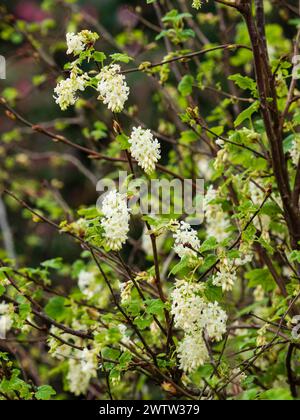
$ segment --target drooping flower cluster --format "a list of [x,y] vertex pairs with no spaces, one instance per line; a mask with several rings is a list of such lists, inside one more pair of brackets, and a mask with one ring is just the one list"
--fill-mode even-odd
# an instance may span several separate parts
[[[70,77],[59,82],[54,90],[55,94],[54,99],[63,111],[77,102],[77,91],[84,91],[90,78],[87,73],[83,73],[78,66],[78,59],[71,64],[71,67]],[[74,33],[66,33],[67,47],[67,54],[72,54],[76,56],[85,50],[89,46],[93,45],[99,37],[97,34],[87,30],[84,30],[76,34]]]
[[11,328],[13,324],[12,314],[13,310],[13,306],[4,302],[0,302],[0,339],[5,339],[7,333]]
[[177,280],[175,289],[172,294],[172,305],[171,312],[174,316],[174,321],[175,327],[180,328],[184,331],[185,335],[177,350],[181,368],[188,373],[193,371],[208,360],[208,353],[203,336],[206,333],[211,340],[220,341],[226,330],[227,314],[221,308],[217,302],[213,303],[207,301],[203,294],[205,285],[196,283],[192,283],[182,280]]
[[116,190],[111,190],[105,197],[102,204],[102,212],[104,216],[101,221],[101,225],[104,230],[104,236],[106,244],[110,249],[116,251],[121,249],[123,244],[126,242],[129,229],[130,210],[127,205],[126,196],[117,192]]
[[199,318],[200,314],[202,314],[206,304],[202,296],[204,288],[203,284],[193,283],[188,282],[184,280],[177,280],[175,288],[172,293],[172,306],[171,311],[174,316],[175,327],[179,328],[185,331],[185,332],[189,332],[197,330],[199,326]]
[[227,313],[222,309],[217,302],[209,302],[203,311],[202,318],[203,325],[207,332],[208,336],[212,339],[216,341],[221,341],[223,336],[226,332]]
[[97,77],[98,81],[99,80],[97,88],[99,95],[98,99],[100,100],[113,112],[120,113],[124,108],[125,102],[127,101],[129,96],[130,90],[126,82],[125,76],[121,74],[121,69],[119,65],[114,64],[109,66],[105,66],[101,71]]
[[215,200],[217,200],[217,191],[211,185],[208,190],[204,199],[204,207],[206,222],[206,231],[208,237],[215,237],[218,242],[222,242],[229,236],[227,231],[230,226],[230,224],[223,210],[221,205],[218,203],[214,203]]
[[85,50],[86,46],[94,43],[99,38],[98,34],[92,32],[87,30],[84,30],[76,34],[74,33],[67,33],[66,36],[68,50],[67,48],[67,54],[71,54],[78,55]]
[[181,368],[187,373],[191,373],[197,369],[198,367],[203,365],[207,362],[208,358],[208,351],[202,336],[199,333],[194,335],[186,335],[180,343],[178,347],[178,356],[180,363]]
[[212,281],[215,286],[221,287],[224,292],[233,290],[232,289],[237,280],[237,277],[236,268],[233,261],[226,258],[224,258],[219,266],[219,270],[213,277]]
[[96,377],[99,363],[98,364],[97,356],[99,352],[95,349],[90,350],[86,348],[82,350],[76,350],[74,357],[70,358],[68,362],[69,367],[67,377],[69,388],[71,392],[78,396],[86,393],[87,389],[92,378]]
[[67,33],[66,36],[67,45],[68,49],[67,50],[67,54],[71,54],[78,55],[83,51],[85,47],[83,38],[81,34],[69,33]]
[[79,273],[78,284],[79,288],[84,295],[89,299],[93,298],[96,294],[100,293],[102,289],[101,285],[97,282],[96,275],[92,272],[84,271],[84,270]]
[[74,34],[74,32],[68,32],[66,36],[68,49],[67,50],[67,54],[71,54],[78,55],[85,50],[86,46],[91,45],[95,43],[99,37],[99,35],[94,32],[88,31],[89,30],[85,30],[78,33],[79,34]]
[[[63,331],[54,326],[51,326],[50,333],[49,337],[47,341],[49,348],[49,353],[55,358],[59,360],[63,360],[69,358],[74,350],[72,346],[81,344],[81,340],[79,338],[67,333],[61,332]],[[60,339],[64,342],[58,340]]]
[[260,206],[262,203],[264,199],[265,195],[264,191],[258,186],[262,184],[261,182],[255,183],[257,182],[249,182],[249,195],[251,198],[252,202],[256,205]]
[[300,156],[300,135],[295,135],[290,152],[293,164],[297,166],[299,162]]
[[133,158],[137,160],[138,164],[147,174],[151,174],[155,169],[155,165],[161,157],[160,149],[160,145],[157,139],[154,139],[153,135],[150,130],[146,130],[141,127],[134,127],[131,136],[129,140],[130,145],[130,150]]
[[[59,328],[52,326],[50,330],[50,335],[48,339],[49,353],[55,358],[59,360],[68,360],[68,371],[66,379],[67,379],[68,386],[71,392],[78,396],[86,393],[91,379],[97,376],[97,371],[99,366],[98,357],[100,350],[97,346],[90,349],[86,347],[87,343],[83,339],[67,333],[62,332]],[[73,327],[77,329],[81,329],[84,327],[78,323],[74,323]]]
[[70,106],[74,105],[78,99],[76,95],[78,91],[84,91],[87,83],[89,79],[88,75],[84,73],[84,74],[80,75],[75,72],[71,72],[70,77],[64,80],[60,81],[54,90],[56,96],[54,96],[55,101],[60,107],[62,111],[66,110]]
[[179,225],[173,236],[175,242],[174,246],[174,250],[180,258],[186,257],[193,258],[197,258],[197,252],[200,248],[200,241],[195,230],[191,228],[189,224],[183,221]]

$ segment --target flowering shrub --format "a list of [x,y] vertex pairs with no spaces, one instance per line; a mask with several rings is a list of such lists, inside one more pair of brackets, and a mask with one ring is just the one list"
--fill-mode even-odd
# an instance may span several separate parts
[[[300,22],[297,8],[286,3],[278,4],[270,0],[147,1],[120,9],[118,34],[73,1],[46,0],[42,1],[38,21],[30,22],[1,5],[0,38],[8,51],[8,77],[1,87],[1,108],[0,247],[0,399],[162,399],[213,400],[298,399],[300,386],[299,337],[293,333],[300,309],[300,142],[299,83],[292,64],[299,50]],[[203,222],[197,223],[187,212],[176,213],[178,196],[172,191],[170,214],[133,212],[129,202],[136,200],[141,182],[151,183],[153,179],[167,182],[190,180],[193,203],[202,203]],[[98,202],[96,183],[108,177],[113,186]],[[114,182],[120,171],[130,171],[119,189]],[[149,197],[160,208],[164,203],[161,195]],[[204,197],[197,187],[200,177],[205,181]],[[101,16],[108,19],[110,14],[103,5]]]

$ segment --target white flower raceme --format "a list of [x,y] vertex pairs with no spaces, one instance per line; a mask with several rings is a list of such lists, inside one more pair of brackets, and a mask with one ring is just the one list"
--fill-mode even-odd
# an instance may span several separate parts
[[76,34],[74,33],[67,33],[66,36],[68,50],[67,48],[67,54],[71,54],[78,55],[82,52],[83,52],[85,48],[88,44],[92,44],[99,38],[98,34],[92,32],[87,30],[84,30]]
[[105,197],[102,204],[102,212],[104,216],[101,221],[101,226],[103,227],[106,244],[111,250],[120,250],[127,239],[129,228],[130,211],[127,205],[126,196],[117,192],[116,190],[111,190]]
[[120,294],[121,304],[125,304],[130,301],[131,297],[131,292],[134,285],[134,284],[130,279],[129,281],[122,283],[120,283]]
[[265,195],[264,191],[257,186],[259,185],[263,185],[260,179],[258,182],[249,182],[249,195],[251,198],[252,202],[256,205],[261,205],[264,199]]
[[212,203],[218,198],[217,191],[211,186],[210,186],[205,196],[204,201],[204,207],[206,222],[206,231],[208,237],[215,237],[219,243],[223,241],[229,236],[227,230],[229,229],[230,225],[229,221],[224,213],[221,205],[217,203]]
[[230,226],[230,222],[229,221],[226,217],[224,213],[220,211],[216,213],[216,215],[215,219],[211,218],[212,219],[207,220],[207,225],[206,232],[208,237],[212,237],[216,238],[218,242],[221,242],[225,240],[228,236],[228,232],[227,232]]
[[199,321],[206,304],[204,300],[200,295],[203,291],[203,284],[193,283],[188,282],[183,280],[177,280],[175,289],[173,291],[171,297],[172,301],[172,305],[171,312],[174,317],[174,322],[176,327],[182,329],[186,332],[191,332],[197,330],[199,327]]
[[0,302],[0,339],[5,339],[7,333],[11,328],[13,324],[13,320],[11,314],[12,316],[13,309],[12,305],[8,304],[4,302]]
[[179,345],[177,351],[181,369],[187,373],[191,373],[199,367],[206,363],[209,359],[208,351],[201,333],[195,333],[197,334],[186,335]]
[[154,139],[153,135],[150,130],[146,130],[141,127],[133,128],[131,136],[129,140],[130,145],[130,150],[133,158],[137,160],[138,163],[143,169],[147,174],[151,174],[155,169],[155,165],[161,157],[160,150],[160,145],[157,139]]
[[255,300],[255,302],[262,302],[260,301],[264,300],[265,294],[265,292],[262,286],[260,285],[258,285],[255,289],[253,293],[253,294]]
[[60,81],[54,90],[56,96],[54,96],[56,102],[60,107],[62,111],[66,110],[70,106],[75,104],[77,100],[77,94],[76,96],[77,91],[84,91],[86,85],[89,78],[87,74],[79,75],[75,73],[71,73],[70,77],[64,80]]
[[129,335],[127,333],[128,330],[126,325],[122,324],[119,324],[118,327],[120,332],[122,336],[122,343],[126,344],[124,345],[129,345],[131,341]]
[[204,156],[200,156],[197,162],[197,165],[201,176],[205,178],[205,180],[209,181],[211,178],[213,174],[213,171],[211,165],[211,161],[206,157]]
[[174,317],[174,324],[176,328],[181,328],[185,334],[184,338],[177,349],[178,356],[180,360],[181,368],[187,372],[191,372],[203,364],[204,364],[207,358],[207,350],[202,336],[206,332],[210,340],[220,341],[226,332],[227,313],[216,303],[208,302],[204,295],[205,284],[191,283],[184,280],[177,280],[175,288],[171,296],[172,301],[171,312]]
[[253,261],[253,256],[252,252],[248,251],[246,252],[242,252],[240,257],[235,259],[234,262],[235,266],[240,267],[245,265]]
[[68,49],[67,50],[67,54],[71,54],[78,55],[83,51],[84,51],[85,45],[83,36],[79,33],[80,34],[71,33],[67,33],[66,36],[67,45]]
[[227,258],[224,258],[219,266],[219,270],[215,276],[214,274],[212,281],[214,286],[222,287],[223,291],[230,291],[234,288],[233,287],[237,280],[237,276],[236,269],[232,260],[228,260]]
[[130,90],[128,86],[124,75],[120,74],[121,70],[120,65],[115,65],[106,66],[103,68],[97,77],[99,81],[97,88],[99,95],[98,99],[102,100],[105,105],[113,112],[121,112],[124,108],[125,103],[128,99]]
[[300,156],[300,135],[298,134],[299,135],[295,135],[290,152],[293,164],[297,166],[299,162]]
[[90,272],[82,270],[79,274],[78,283],[79,288],[84,295],[89,299],[93,298],[96,294],[100,293],[102,289],[101,285],[97,283],[97,281],[95,273]]
[[180,258],[186,257],[197,258],[197,252],[200,248],[200,241],[197,235],[197,232],[191,228],[191,226],[187,223],[182,221],[173,236],[175,240],[174,250]]
[[217,302],[212,303],[208,303],[203,311],[202,317],[202,321],[203,325],[206,330],[208,335],[211,340],[221,341],[223,336],[226,332],[226,325],[228,317],[225,311],[221,308]]
[[[49,348],[49,352],[55,359],[61,360],[68,359],[72,354],[74,350],[72,347],[72,345],[80,345],[80,338],[74,336],[70,334],[62,332],[62,330],[52,325],[50,329],[50,334],[47,341]],[[63,344],[62,341],[59,341],[59,338],[65,342],[71,344]]]
[[69,369],[68,370],[67,379],[70,391],[77,396],[85,394],[88,388],[91,379],[97,376],[98,363],[97,356],[99,352],[95,349],[90,350],[86,348],[82,351],[78,350],[76,351],[73,357],[70,358],[68,364]]

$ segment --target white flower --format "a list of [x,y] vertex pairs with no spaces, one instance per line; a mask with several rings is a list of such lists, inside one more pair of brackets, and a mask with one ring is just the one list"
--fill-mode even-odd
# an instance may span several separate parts
[[150,130],[145,130],[141,127],[133,128],[133,130],[129,142],[131,145],[130,150],[133,158],[137,160],[138,163],[143,169],[147,174],[151,174],[155,169],[155,165],[161,157],[160,150],[160,145],[157,139],[154,139],[153,135]]
[[258,285],[255,289],[253,293],[253,294],[255,300],[255,302],[262,302],[260,301],[264,300],[265,294],[265,292],[262,286],[260,285]]
[[192,332],[199,329],[199,322],[203,311],[206,305],[206,303],[200,295],[203,291],[203,285],[196,283],[190,283],[183,280],[177,280],[175,289],[173,291],[171,296],[172,302],[171,312],[174,317],[174,322],[176,327],[182,329],[186,332]]
[[99,81],[97,89],[100,94],[98,99],[102,100],[105,105],[113,112],[121,112],[124,108],[125,103],[128,99],[130,90],[128,86],[124,75],[120,74],[121,70],[120,65],[111,65],[103,68],[100,73],[97,77]]
[[68,50],[67,48],[67,54],[74,54],[75,56],[80,54],[80,53],[84,51],[85,47],[90,43],[92,44],[99,38],[98,34],[92,32],[87,30],[84,30],[79,33],[75,34],[76,33],[67,33],[66,36]]
[[68,50],[67,48],[67,54],[71,54],[78,55],[83,51],[84,51],[85,45],[83,36],[79,33],[80,34],[71,33],[67,33],[66,36]]
[[243,253],[240,257],[235,259],[234,262],[235,265],[238,266],[243,266],[251,262],[252,262],[253,258],[253,254],[249,253]]
[[69,388],[71,392],[78,396],[86,393],[91,379],[97,376],[98,362],[97,357],[98,351],[94,349],[92,351],[86,348],[82,351],[78,350],[73,357],[68,360],[69,367],[67,377]]
[[201,333],[190,335],[186,335],[179,345],[177,351],[181,369],[187,373],[191,373],[204,364],[209,360],[208,350],[207,349]]
[[0,306],[0,339],[5,339],[7,333],[11,328],[13,324],[13,321],[11,316],[12,310],[12,306],[1,301]]
[[216,140],[216,143],[218,146],[222,148],[223,147],[224,147],[225,142],[223,142],[225,141],[219,138]]
[[[249,184],[249,194],[253,203],[257,206],[260,206],[264,199],[265,195],[264,191],[259,188],[256,184],[256,183],[250,181]],[[258,182],[261,186],[261,180],[258,180]]]
[[224,213],[221,205],[217,203],[211,203],[218,198],[216,190],[211,186],[210,186],[205,196],[204,201],[204,207],[206,222],[206,228],[207,236],[216,238],[217,241],[220,242],[224,241],[228,236],[228,230],[230,226],[229,221]]
[[176,328],[180,328],[184,331],[185,335],[177,350],[181,368],[188,373],[193,371],[205,363],[208,357],[207,349],[203,339],[203,335],[206,331],[210,340],[220,341],[226,332],[227,313],[221,308],[217,302],[214,303],[208,302],[202,296],[205,288],[204,284],[186,282],[185,280],[176,280],[176,286],[171,296],[172,302],[171,312],[174,317],[174,324]]
[[98,352],[94,350],[90,350],[86,348],[81,352],[81,366],[83,373],[90,376],[91,377],[95,377],[97,372],[98,367],[98,363],[97,356]]
[[236,268],[234,267],[234,263],[226,258],[225,257],[219,267],[219,273],[218,271],[216,275],[214,275],[212,281],[214,286],[222,287],[222,288],[224,292],[232,290],[235,283],[236,283],[237,279]]
[[213,174],[213,171],[210,164],[211,161],[204,156],[199,157],[199,158],[197,163],[199,171],[202,177],[209,181],[211,178]]
[[225,311],[221,308],[217,302],[213,303],[209,302],[203,311],[202,317],[202,321],[203,325],[207,332],[210,339],[212,340],[221,341],[223,336],[226,332],[226,325],[228,317]]
[[119,324],[118,327],[120,332],[122,336],[122,341],[125,345],[129,345],[131,341],[130,338],[127,333],[127,326],[123,324]]
[[89,299],[94,298],[95,294],[100,293],[102,289],[101,285],[97,283],[96,276],[94,273],[82,270],[79,275],[78,284],[79,287],[82,293]]
[[191,228],[191,226],[187,223],[182,221],[173,236],[175,240],[174,250],[180,258],[186,257],[197,258],[197,252],[200,248],[200,241],[195,230]]
[[56,102],[60,107],[62,111],[66,110],[70,106],[75,104],[77,100],[77,96],[76,95],[77,91],[84,91],[87,82],[89,78],[87,74],[79,75],[74,74],[76,73],[71,73],[70,78],[60,81],[54,90],[56,96],[54,96]]
[[295,135],[290,152],[293,164],[297,166],[299,162],[300,156],[300,135]]
[[70,334],[62,332],[62,330],[54,326],[51,326],[50,330],[51,336],[50,334],[47,340],[47,343],[49,347],[49,352],[55,359],[61,360],[68,359],[72,354],[74,350],[71,346],[67,344],[63,344],[59,339],[60,338],[66,342],[72,345],[76,344],[80,345],[80,339]]
[[125,195],[119,193],[115,190],[111,190],[105,197],[102,204],[102,212],[104,216],[101,221],[101,225],[104,230],[104,235],[106,242],[107,246],[112,250],[120,250],[125,242],[126,242],[129,229],[130,210],[128,209]]

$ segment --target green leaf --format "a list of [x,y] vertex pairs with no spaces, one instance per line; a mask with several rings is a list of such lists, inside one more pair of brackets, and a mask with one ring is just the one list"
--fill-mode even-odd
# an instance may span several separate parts
[[248,286],[251,288],[257,287],[257,286],[261,285],[266,292],[268,292],[272,291],[276,288],[276,284],[268,269],[255,269],[245,274],[245,278],[249,280],[249,282]]
[[258,110],[260,105],[259,102],[260,101],[256,101],[241,113],[239,115],[235,121],[234,124],[235,127],[239,126],[241,123],[248,119],[251,119],[252,115]]
[[216,249],[218,247],[218,243],[216,239],[217,238],[211,237],[204,241],[200,248],[200,252],[204,252]]
[[121,150],[128,150],[130,148],[129,137],[122,133],[116,137],[116,139],[119,143],[121,147]]
[[146,309],[146,312],[151,315],[161,315],[164,308],[164,303],[159,299],[151,299],[153,300],[149,300],[146,302],[148,305]]
[[56,393],[54,389],[51,386],[47,385],[44,385],[40,386],[35,394],[35,398],[38,400],[50,400],[52,396],[56,395]]
[[223,296],[222,289],[221,287],[214,286],[211,281],[208,281],[206,285],[205,294],[206,297],[210,302],[221,301]]
[[169,276],[170,274],[176,275],[183,270],[188,269],[189,269],[188,262],[189,262],[187,257],[183,257],[180,262],[175,265],[170,272]]
[[274,389],[270,389],[260,394],[259,399],[262,400],[293,400],[292,395],[291,397],[290,391],[286,388],[278,388]]
[[228,77],[229,80],[234,81],[235,84],[242,89],[246,90],[248,89],[252,91],[255,91],[256,89],[256,82],[251,78],[246,76],[242,76],[242,75],[238,73],[239,74],[232,75]]
[[26,319],[31,312],[31,305],[27,303],[25,303],[20,305],[19,306],[19,314],[21,319],[24,320]]
[[93,55],[93,57],[96,62],[100,62],[103,63],[105,61],[107,57],[106,57],[105,53],[96,51]]
[[191,94],[193,89],[194,79],[194,77],[190,75],[185,75],[187,76],[184,76],[178,86],[178,89],[180,93],[184,96],[187,96]]
[[48,260],[47,260],[40,264],[44,267],[47,268],[51,268],[55,270],[59,270],[62,269],[63,265],[63,259],[60,257],[57,258]]
[[45,313],[50,317],[58,321],[59,321],[63,320],[66,314],[67,308],[65,307],[66,299],[62,297],[58,296],[57,297],[53,297],[47,304],[45,308]]
[[110,56],[113,61],[123,62],[124,63],[128,63],[134,59],[132,58],[126,54],[118,53],[114,53],[116,54],[111,54]]

